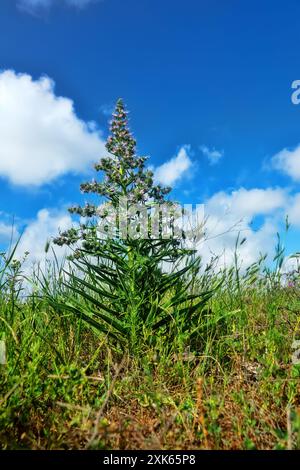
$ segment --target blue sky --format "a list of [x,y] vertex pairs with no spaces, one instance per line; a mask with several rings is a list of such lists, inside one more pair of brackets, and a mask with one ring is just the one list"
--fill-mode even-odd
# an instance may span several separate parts
[[[12,217],[19,232],[25,229],[22,249],[28,249],[39,260],[44,240],[71,223],[65,209],[68,205],[84,200],[78,190],[80,182],[89,178],[91,163],[101,156],[107,134],[108,112],[118,97],[123,97],[130,111],[131,127],[137,139],[139,152],[151,156],[149,163],[154,167],[157,178],[174,186],[174,198],[187,203],[204,203],[211,218],[211,230],[221,230],[243,219],[243,230],[250,241],[242,256],[250,263],[260,251],[270,250],[275,239],[277,230],[282,230],[285,217],[288,212],[293,225],[287,243],[288,252],[299,251],[300,211],[300,107],[291,102],[292,82],[300,78],[299,25],[300,3],[295,0],[280,1],[234,0],[101,0],[2,0],[0,8],[0,190],[0,244],[7,243]],[[236,233],[219,239],[210,246],[210,253],[232,248]]]

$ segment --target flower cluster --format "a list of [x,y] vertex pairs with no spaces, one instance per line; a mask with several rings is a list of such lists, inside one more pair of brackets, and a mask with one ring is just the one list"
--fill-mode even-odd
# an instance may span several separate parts
[[[146,157],[136,155],[136,142],[129,130],[127,114],[128,114],[121,99],[117,102],[110,128],[111,134],[108,138],[106,146],[109,155],[101,159],[94,167],[96,171],[104,173],[104,177],[101,182],[94,180],[81,184],[80,189],[82,193],[91,193],[106,198],[114,207],[118,206],[120,199],[126,197],[130,204],[152,203],[155,204],[164,202],[166,195],[170,192],[171,188],[153,184],[153,173],[145,168]],[[60,236],[53,241],[59,245],[69,245],[74,243],[80,239],[84,239],[85,228],[81,223],[80,228],[75,237],[74,229],[60,234]],[[86,203],[84,207],[76,206],[69,208],[70,213],[89,218],[99,217],[97,206],[92,204]]]

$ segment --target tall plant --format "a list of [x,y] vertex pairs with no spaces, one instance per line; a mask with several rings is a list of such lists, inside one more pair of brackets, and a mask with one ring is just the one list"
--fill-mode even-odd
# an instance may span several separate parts
[[[74,247],[74,254],[72,258],[73,268],[72,274],[66,273],[68,280],[64,282],[73,293],[72,300],[55,300],[55,308],[67,309],[120,344],[127,345],[132,352],[143,341],[156,342],[154,332],[166,333],[175,335],[178,328],[187,331],[196,331],[204,307],[214,290],[197,293],[193,292],[192,286],[199,269],[199,258],[192,256],[194,252],[181,246],[181,240],[174,236],[172,228],[168,238],[164,238],[164,221],[159,217],[157,232],[147,224],[152,209],[164,203],[171,204],[166,198],[171,189],[154,183],[152,172],[145,167],[146,157],[136,156],[136,142],[129,131],[126,111],[123,102],[118,100],[111,124],[111,133],[106,144],[109,155],[103,158],[95,166],[95,170],[104,174],[104,179],[81,184],[81,191],[98,197],[99,205],[87,203],[83,206],[70,207],[69,211],[84,218],[85,222],[80,224],[79,228],[73,228],[60,234],[54,241],[59,245],[68,245]],[[107,217],[108,209],[120,209],[120,201],[126,199],[126,209],[146,207],[146,236],[142,237],[142,227],[138,223],[135,235],[127,231],[125,236],[120,236],[121,224],[119,211],[113,223],[115,231],[110,231],[108,236],[99,231],[99,223]],[[126,226],[136,220],[139,214],[130,215],[126,212]],[[105,232],[107,225],[101,225]]]

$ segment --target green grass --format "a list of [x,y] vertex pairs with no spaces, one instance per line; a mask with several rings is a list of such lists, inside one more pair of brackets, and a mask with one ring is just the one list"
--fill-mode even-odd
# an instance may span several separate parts
[[[22,265],[10,257],[2,260],[0,267],[0,331],[7,348],[7,364],[0,366],[0,442],[3,449],[199,449],[300,449],[300,365],[292,363],[292,341],[300,337],[300,288],[296,281],[291,288],[280,282],[278,269],[263,272],[262,260],[242,275],[237,267],[222,274],[222,284],[202,306],[196,325],[197,334],[192,335],[187,325],[188,315],[182,323],[178,317],[166,329],[152,329],[152,324],[139,325],[137,343],[134,349],[114,340],[109,333],[90,325],[64,305],[76,301],[82,311],[87,312],[92,303],[86,296],[91,291],[85,284],[81,295],[74,293],[72,282],[65,284],[62,270],[54,265],[45,276],[40,272],[33,278],[35,286],[30,295],[25,295]],[[210,271],[198,276],[194,288],[200,292],[209,285],[217,285],[220,279]],[[174,293],[171,286],[163,302],[171,298]]]

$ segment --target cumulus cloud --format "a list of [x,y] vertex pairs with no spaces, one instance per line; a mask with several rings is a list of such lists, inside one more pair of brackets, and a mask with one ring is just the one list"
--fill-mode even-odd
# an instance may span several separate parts
[[11,243],[12,243],[17,239],[19,235],[18,230],[18,226],[17,228],[18,223],[12,216],[0,210],[0,253],[2,249]]
[[6,223],[2,222],[0,222],[0,244],[3,243],[7,242],[11,237],[13,232],[13,230],[12,226]]
[[215,214],[223,215],[224,210],[229,214],[233,214],[236,219],[245,219],[249,220],[255,216],[271,214],[278,209],[285,207],[287,200],[287,194],[285,190],[280,188],[275,189],[271,188],[263,189],[250,189],[240,188],[239,190],[229,193],[223,192],[219,192],[212,196],[207,203],[207,208]]
[[299,145],[292,150],[286,148],[281,151],[272,157],[271,162],[272,167],[284,173],[290,177],[295,181],[300,182],[300,145]]
[[203,145],[199,147],[205,157],[207,157],[208,160],[211,165],[214,165],[218,163],[224,155],[224,151],[222,149],[221,151],[217,150],[214,148],[210,149],[210,148],[204,145]]
[[20,9],[29,13],[33,14],[40,11],[49,9],[52,6],[56,4],[57,5],[64,3],[65,5],[81,9],[99,0],[17,0],[17,5]]
[[[30,277],[37,264],[44,273],[47,268],[47,262],[57,262],[62,265],[70,251],[69,247],[64,246],[62,247],[52,244],[53,238],[59,234],[59,231],[64,231],[72,227],[76,226],[70,215],[65,209],[51,209],[43,208],[29,221],[26,222],[19,220],[15,224],[9,223],[7,214],[0,212],[0,254],[2,250],[8,253],[14,248],[16,243],[18,242],[14,255],[14,259],[22,260],[22,272],[26,275]],[[52,249],[54,249],[55,255]]]
[[[41,209],[37,214],[36,218],[27,224],[26,228],[23,232],[17,249],[16,256],[22,257],[27,252],[29,253],[27,265],[43,262],[46,258],[51,260],[52,256],[51,250],[47,255],[45,251],[46,243],[51,241],[52,238],[58,235],[59,230],[63,231],[71,228],[72,224],[71,216],[65,211],[61,211],[45,209]],[[66,248],[55,246],[55,251],[58,259],[62,259],[66,252]]]
[[289,220],[292,225],[298,228],[300,228],[300,193],[296,193],[293,197],[291,197],[289,206],[288,211]]
[[192,161],[189,154],[190,152],[190,146],[185,145],[180,148],[177,155],[172,158],[171,159],[155,169],[154,174],[154,178],[156,182],[168,186],[172,186],[185,176],[192,165]]
[[54,83],[49,77],[42,77],[37,80],[26,74],[17,74],[13,71],[2,71],[0,77],[0,176],[4,177],[14,184],[23,186],[30,185],[38,186],[49,182],[60,176],[69,172],[78,173],[85,171],[91,164],[106,153],[105,146],[100,134],[94,123],[87,123],[77,117],[74,108],[73,101],[68,98],[55,95]]
[[283,274],[290,275],[291,273],[295,273],[299,274],[300,272],[300,260],[298,256],[297,256],[291,255],[293,256],[286,256],[282,265],[282,269],[281,270]]
[[[281,230],[286,215],[290,212],[292,224],[297,221],[300,213],[300,194],[292,195],[286,190],[278,188],[259,189],[255,188],[251,189],[240,188],[239,190],[230,192],[219,192],[215,194],[206,201],[204,206],[205,226],[205,236],[197,245],[198,253],[202,256],[203,264],[208,264],[215,255],[219,257],[219,266],[229,266],[233,265],[236,242],[239,233],[241,241],[245,236],[246,242],[239,246],[239,261],[243,270],[257,260],[261,254],[273,255],[277,237],[277,232]],[[71,217],[64,209],[54,210],[45,209],[40,210],[34,219],[28,223],[22,235],[17,252],[17,256],[22,257],[27,250],[30,254],[26,266],[27,272],[31,263],[39,263],[52,258],[51,250],[46,256],[45,250],[46,242],[58,234],[59,230],[63,231],[74,225]],[[0,215],[0,239],[9,243],[11,232],[11,225]],[[58,259],[63,259],[67,248],[54,246]],[[260,226],[254,229],[252,222],[257,217],[261,217]],[[203,215],[200,211],[201,220],[197,219],[199,223],[203,222]],[[20,233],[20,227],[16,227]]]
[[[217,193],[205,202],[206,226],[206,237],[198,244],[198,251],[206,265],[215,256],[219,256],[219,265],[232,266],[237,238],[240,233],[240,242],[244,237],[247,241],[239,247],[239,257],[244,268],[258,260],[260,254],[270,254],[276,242],[277,233],[284,218],[289,198],[285,190],[281,189],[252,189],[248,190],[241,188],[230,193],[224,192]],[[263,221],[260,227],[255,230],[252,225],[252,221],[258,216],[263,216]]]

